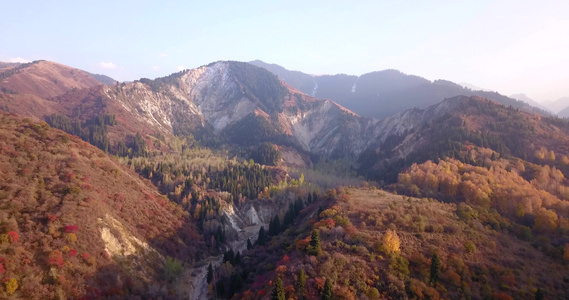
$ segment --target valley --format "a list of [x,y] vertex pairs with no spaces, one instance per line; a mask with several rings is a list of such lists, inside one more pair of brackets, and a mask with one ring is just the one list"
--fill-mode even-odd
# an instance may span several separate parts
[[569,289],[569,121],[496,93],[469,90],[447,81],[433,81],[391,70],[361,75],[313,76],[260,62],[219,61],[159,78],[120,82],[46,60],[23,64],[0,64],[0,289],[0,298],[29,299],[80,299],[142,297],[165,299],[317,299],[330,296],[336,299],[540,299],[563,299]]

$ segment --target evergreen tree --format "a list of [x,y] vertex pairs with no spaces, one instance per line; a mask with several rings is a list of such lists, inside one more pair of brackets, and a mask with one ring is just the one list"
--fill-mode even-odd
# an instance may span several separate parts
[[325,300],[334,300],[335,298],[333,292],[332,285],[329,279],[326,279],[323,292],[322,295],[322,299]]
[[239,290],[243,287],[243,281],[242,277],[238,274],[236,273],[232,273],[230,281],[231,279],[230,289],[228,294],[228,298],[229,298],[233,297],[234,293]]
[[247,250],[249,250],[253,249],[253,246],[249,237],[247,240]]
[[538,288],[535,295],[535,299],[538,300],[543,300],[545,299],[545,295],[544,291],[540,288]]
[[439,280],[441,268],[441,262],[439,257],[437,253],[434,253],[432,257],[430,269],[430,282],[433,286]]
[[209,285],[213,279],[213,267],[211,263],[210,263],[207,270],[207,282]]
[[234,258],[235,265],[237,265],[241,263],[241,255],[239,250],[235,256],[235,260]]
[[314,255],[316,256],[320,254],[321,252],[321,247],[319,239],[319,231],[315,229],[312,233],[311,236],[310,242],[309,243],[308,252],[310,255]]
[[297,295],[300,297],[303,295],[306,285],[307,276],[303,268],[301,268],[298,274],[298,276],[296,284]]
[[263,226],[262,226],[259,231],[257,242],[258,245],[260,246],[264,246],[266,242],[265,230]]
[[285,291],[283,283],[281,277],[279,276],[276,281],[274,289],[272,295],[271,300],[285,300]]
[[271,236],[275,236],[279,234],[281,229],[280,219],[278,215],[276,215],[271,221],[269,225],[269,235]]

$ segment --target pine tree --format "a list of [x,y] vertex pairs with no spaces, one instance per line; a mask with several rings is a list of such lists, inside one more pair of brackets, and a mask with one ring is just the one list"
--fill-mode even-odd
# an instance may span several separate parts
[[306,284],[307,276],[303,268],[301,268],[298,274],[298,276],[296,286],[298,296],[300,297],[303,295]]
[[276,281],[274,289],[272,295],[271,300],[285,300],[285,291],[283,283],[281,277],[279,276]]
[[213,267],[211,263],[210,263],[208,267],[207,274],[207,282],[209,285],[213,279]]
[[538,300],[543,300],[545,299],[545,295],[544,291],[540,288],[538,288],[535,295],[535,299]]
[[432,257],[430,271],[430,282],[433,286],[439,280],[441,268],[441,262],[439,257],[437,253],[434,253]]
[[247,250],[249,250],[253,249],[253,246],[249,237],[247,240]]
[[262,226],[259,231],[257,243],[260,246],[264,246],[266,242],[265,231],[264,227]]
[[308,254],[317,256],[318,255],[321,253],[321,247],[319,239],[319,231],[317,230],[313,230],[309,244],[308,250]]
[[235,256],[235,260],[234,258],[235,265],[237,265],[241,263],[241,255],[239,250]]
[[332,285],[329,279],[326,279],[323,292],[322,295],[322,299],[325,300],[333,300],[335,299],[332,288]]

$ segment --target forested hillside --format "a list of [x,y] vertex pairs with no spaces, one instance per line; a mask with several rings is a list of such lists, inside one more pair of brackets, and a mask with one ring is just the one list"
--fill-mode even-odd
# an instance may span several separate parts
[[377,299],[425,298],[430,299],[530,299],[544,297],[555,299],[567,297],[568,275],[567,257],[552,256],[542,250],[545,237],[528,237],[517,233],[508,219],[495,212],[476,205],[462,204],[445,204],[433,199],[399,196],[375,189],[350,189],[338,188],[316,197],[301,195],[298,207],[302,210],[294,210],[296,206],[279,212],[267,231],[260,233],[258,240],[252,242],[247,251],[235,256],[233,252],[226,253],[223,265],[213,273],[210,289],[212,294],[224,298],[251,299]]
[[75,137],[51,128],[45,123],[37,123],[0,112],[0,277],[4,285],[0,290],[0,298],[43,299],[93,297],[128,294],[137,295],[159,295],[172,281],[169,268],[177,268],[195,261],[206,253],[207,249],[188,213],[180,206],[163,197],[151,183],[124,167],[100,150]]

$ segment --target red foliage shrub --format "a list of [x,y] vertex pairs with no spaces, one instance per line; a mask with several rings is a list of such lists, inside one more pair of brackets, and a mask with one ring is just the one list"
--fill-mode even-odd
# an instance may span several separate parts
[[88,253],[84,253],[83,256],[84,259],[87,260],[91,257],[90,256]]
[[68,253],[69,253],[69,256],[74,257],[77,255],[76,250],[74,249],[70,249]]
[[66,233],[77,233],[79,231],[79,227],[75,225],[68,225],[64,227],[65,234]]
[[282,265],[278,266],[275,270],[275,272],[279,274],[283,274],[288,270],[286,266],[285,265]]
[[260,290],[257,292],[257,296],[259,297],[263,297],[262,296],[266,295],[266,291],[264,290]]
[[8,231],[8,236],[9,236],[11,243],[15,243],[19,241],[19,237],[18,233],[14,232],[15,231],[10,231],[9,233]]
[[323,220],[314,224],[314,228],[326,227],[330,229],[335,227],[335,222],[333,219],[329,218],[325,220]]
[[302,239],[297,241],[295,246],[298,251],[302,251],[305,250],[308,245],[310,241],[310,237],[306,237],[308,238]]
[[2,263],[0,263],[0,274],[1,274],[5,273],[6,269],[5,271],[5,268],[4,268]]
[[47,262],[49,266],[63,267],[64,263],[63,257],[62,256],[62,252],[58,250],[55,250],[51,251],[48,257],[48,261]]
[[493,295],[493,299],[500,300],[513,300],[513,298],[507,294],[503,292],[499,292],[501,293],[494,293]]
[[320,289],[320,291],[324,289],[325,281],[324,279],[320,278],[315,278],[316,285],[318,289],[319,291]]
[[51,222],[55,222],[58,218],[58,216],[54,214],[51,214],[47,216],[48,221]]

